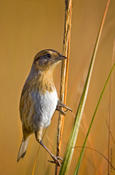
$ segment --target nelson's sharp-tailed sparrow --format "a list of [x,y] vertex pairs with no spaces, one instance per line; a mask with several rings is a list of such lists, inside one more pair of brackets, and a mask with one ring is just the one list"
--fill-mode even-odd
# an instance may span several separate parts
[[35,137],[38,142],[43,146],[45,150],[49,153],[53,160],[53,162],[60,166],[60,158],[59,158],[52,154],[50,150],[43,144],[42,139],[42,135],[43,129],[49,126],[53,115],[56,109],[57,110],[64,114],[66,114],[62,110],[62,108],[64,108],[71,111],[71,109],[65,105],[61,103],[59,99],[58,98],[57,92],[53,81],[53,73],[54,69],[59,62],[67,58],[58,52],[54,50],[50,49],[45,49],[47,50],[43,50],[36,54],[29,74],[23,88],[20,101],[20,116],[22,124],[23,137],[18,154],[17,159],[17,161],[24,157],[27,148],[29,136],[33,133],[35,134]]

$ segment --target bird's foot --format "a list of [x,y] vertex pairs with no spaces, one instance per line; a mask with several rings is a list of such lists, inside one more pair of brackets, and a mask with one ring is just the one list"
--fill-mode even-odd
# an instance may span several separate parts
[[[56,108],[56,110],[60,111],[64,116],[68,111],[72,112],[72,109],[64,104],[60,101],[59,100]],[[62,109],[62,108],[66,110],[64,112]]]
[[51,156],[53,160],[47,160],[51,163],[53,163],[57,165],[57,166],[61,166],[61,162],[59,162],[64,160],[60,157],[58,155],[57,157],[53,155]]

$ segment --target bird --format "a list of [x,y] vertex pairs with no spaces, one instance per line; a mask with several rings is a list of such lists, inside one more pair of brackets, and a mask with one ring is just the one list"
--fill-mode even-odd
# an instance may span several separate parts
[[[53,73],[55,68],[58,64],[61,61],[66,59],[66,57],[58,52],[58,51],[51,49],[44,49],[39,52],[35,55],[31,69],[23,87],[20,100],[19,109],[20,113],[20,117],[22,124],[22,131],[23,135],[22,140],[17,157],[17,162],[19,162],[19,160],[25,156],[27,149],[29,139],[32,134],[35,134],[35,138],[38,143],[47,151],[53,160],[51,161],[53,162],[59,166],[61,165],[60,160],[61,162],[61,157],[57,157],[42,143],[43,130],[49,126],[54,113],[56,110],[61,112],[64,116],[68,110],[72,112],[71,108],[68,107],[60,101],[58,97],[56,88],[53,79]],[[62,110],[62,108],[67,110],[66,111]]]

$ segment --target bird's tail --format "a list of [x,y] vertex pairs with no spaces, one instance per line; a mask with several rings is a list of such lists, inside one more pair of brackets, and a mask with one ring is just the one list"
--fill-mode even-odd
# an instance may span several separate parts
[[22,158],[25,156],[28,144],[28,138],[24,139],[26,140],[22,139],[22,140],[19,150],[17,158],[17,162]]

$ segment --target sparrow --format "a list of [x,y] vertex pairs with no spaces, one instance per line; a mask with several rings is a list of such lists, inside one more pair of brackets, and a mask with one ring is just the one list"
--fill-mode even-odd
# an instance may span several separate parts
[[[21,95],[19,108],[20,112],[20,117],[22,124],[22,128],[23,136],[21,144],[19,150],[17,158],[17,162],[18,161],[25,156],[28,144],[28,142],[30,135],[34,133],[36,141],[49,153],[53,160],[50,162],[52,162],[56,163],[59,167],[61,165],[60,161],[61,159],[60,157],[56,157],[43,143],[42,141],[42,137],[43,129],[49,126],[54,113],[57,109],[59,111],[64,115],[68,110],[72,110],[64,104],[59,100],[53,79],[53,73],[55,68],[58,63],[67,58],[58,52],[52,49],[46,49],[41,51],[35,55],[31,69],[29,74],[25,82]],[[67,110],[65,112],[61,109],[64,108]]]

